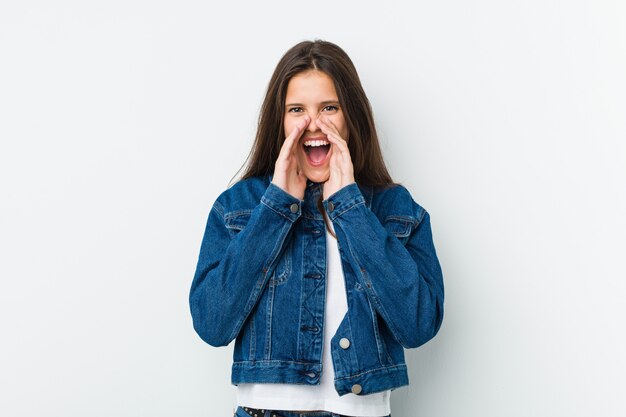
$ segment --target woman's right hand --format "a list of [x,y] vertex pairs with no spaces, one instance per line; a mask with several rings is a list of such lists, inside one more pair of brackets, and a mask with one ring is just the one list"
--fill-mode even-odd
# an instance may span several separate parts
[[307,179],[301,171],[300,171],[295,153],[297,148],[297,144],[304,130],[312,120],[306,115],[301,122],[297,124],[295,128],[286,138],[282,146],[278,157],[275,164],[275,170],[273,175],[272,182],[283,190],[299,200],[303,200]]

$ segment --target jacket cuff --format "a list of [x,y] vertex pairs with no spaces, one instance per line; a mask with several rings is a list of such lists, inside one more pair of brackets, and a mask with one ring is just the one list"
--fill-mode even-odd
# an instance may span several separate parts
[[271,182],[261,199],[261,203],[263,204],[273,211],[294,223],[301,215],[301,211],[302,201],[291,195],[272,183]]
[[342,188],[338,191],[331,195],[328,199],[323,201],[324,207],[330,219],[333,220],[354,207],[365,203],[365,200],[357,184],[353,183]]

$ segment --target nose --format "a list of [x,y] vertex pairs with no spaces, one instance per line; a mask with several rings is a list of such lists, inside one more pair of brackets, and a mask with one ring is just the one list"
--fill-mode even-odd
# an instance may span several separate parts
[[319,112],[316,114],[309,113],[310,122],[307,127],[306,130],[310,132],[315,132],[321,129],[319,127],[317,124],[317,119],[319,118],[320,114]]

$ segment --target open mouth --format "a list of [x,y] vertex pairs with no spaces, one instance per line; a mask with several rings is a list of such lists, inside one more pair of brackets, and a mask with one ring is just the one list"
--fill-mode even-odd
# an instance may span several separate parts
[[317,138],[313,139],[306,139],[303,143],[304,150],[308,161],[312,166],[318,166],[323,165],[328,155],[330,148],[330,143],[324,138]]

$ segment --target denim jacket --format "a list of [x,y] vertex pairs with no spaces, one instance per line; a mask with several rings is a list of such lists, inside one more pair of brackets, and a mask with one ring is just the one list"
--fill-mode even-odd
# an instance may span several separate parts
[[[303,200],[297,199],[270,182],[270,177],[241,180],[219,196],[210,212],[190,293],[190,305],[194,328],[202,339],[212,346],[225,346],[235,339],[232,383],[270,383],[319,384],[322,364],[326,261],[326,239],[324,218],[316,206],[322,190],[321,184],[308,183]],[[407,385],[408,379],[403,348],[418,347],[435,336],[442,322],[444,294],[442,274],[433,243],[428,212],[414,202],[407,190],[399,184],[377,190],[354,183],[341,189],[322,202],[336,233],[345,280],[348,310],[331,342],[335,388],[340,396],[350,392],[363,395]]]

